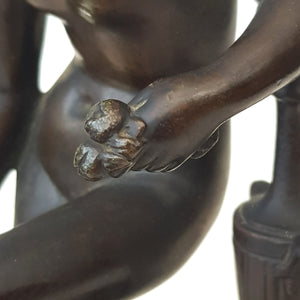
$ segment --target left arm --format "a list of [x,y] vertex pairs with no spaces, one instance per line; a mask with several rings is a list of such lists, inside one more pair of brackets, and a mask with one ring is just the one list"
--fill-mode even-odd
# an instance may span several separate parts
[[25,132],[38,95],[37,84],[39,54],[41,43],[43,28],[43,17],[23,0],[1,0],[0,3],[0,158],[0,179],[4,175],[8,168],[14,168],[17,154],[21,152],[22,142],[24,140]]

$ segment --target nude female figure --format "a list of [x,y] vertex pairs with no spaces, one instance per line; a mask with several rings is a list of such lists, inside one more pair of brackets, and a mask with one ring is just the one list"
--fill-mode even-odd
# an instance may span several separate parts
[[[193,0],[188,2],[180,0],[152,1],[128,0],[39,0],[17,1],[3,0],[0,5],[2,15],[0,32],[5,44],[0,55],[2,68],[0,77],[5,109],[0,108],[1,120],[0,150],[3,160],[2,175],[12,166],[18,169],[16,220],[17,227],[0,237],[0,299],[119,299],[131,298],[157,285],[175,272],[186,260],[202,240],[217,214],[225,191],[228,169],[229,118],[287,84],[300,73],[299,3],[292,0],[265,0],[245,34],[232,46],[234,34],[236,4],[234,0]],[[37,61],[42,29],[42,15],[38,12],[53,13],[63,19],[68,33],[77,51],[75,59],[48,94],[39,97],[36,87]],[[77,175],[72,164],[75,149],[82,143],[75,154],[75,165],[81,175],[91,181],[86,181]],[[89,117],[85,126],[92,139],[86,134],[83,124],[88,111]],[[19,13],[18,17],[10,18],[13,13]]]

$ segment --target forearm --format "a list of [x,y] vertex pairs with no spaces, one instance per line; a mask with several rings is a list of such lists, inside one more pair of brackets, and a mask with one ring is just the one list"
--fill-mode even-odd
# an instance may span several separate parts
[[201,112],[205,103],[204,98],[207,98],[213,110],[212,116],[221,122],[261,100],[282,87],[300,74],[300,2],[291,0],[264,0],[254,19],[240,39],[219,59],[214,63],[206,68],[195,72],[192,77],[194,88],[190,98],[194,106]]
[[[129,103],[132,108],[139,107],[135,112],[148,126],[149,136],[163,136],[163,140],[174,139],[181,133],[187,134],[186,128],[191,132],[196,132],[201,141],[214,131],[218,126],[231,117],[276,91],[300,74],[300,2],[292,0],[265,0],[261,5],[255,17],[243,35],[217,60],[212,64],[200,69],[155,82],[140,93]],[[155,129],[159,134],[152,133]],[[164,129],[159,124],[163,124]]]
[[[180,114],[183,121],[193,123],[196,128],[210,127],[206,131],[214,129],[226,120],[278,90],[295,78],[300,74],[300,2],[292,0],[264,0],[255,17],[245,32],[220,58],[210,65],[197,70],[182,74],[156,82],[152,86],[154,92],[150,91],[152,100],[146,105],[145,112],[140,113],[147,123],[160,116],[171,116],[173,123],[175,118],[172,114]],[[145,93],[132,100],[133,106],[149,97]],[[157,105],[156,94],[163,99],[165,105]],[[147,94],[150,88],[146,90]]]

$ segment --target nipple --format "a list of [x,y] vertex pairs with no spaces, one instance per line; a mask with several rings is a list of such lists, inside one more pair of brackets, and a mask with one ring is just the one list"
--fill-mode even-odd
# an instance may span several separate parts
[[90,24],[95,24],[96,22],[97,16],[102,15],[107,11],[108,5],[106,0],[69,0],[71,1],[73,5],[75,5],[78,15],[79,15]]
[[95,14],[94,10],[94,6],[92,5],[92,1],[86,0],[85,1],[81,0],[80,1],[76,1],[77,3],[77,11],[80,16],[89,23],[91,24],[95,24],[95,19],[94,14]]

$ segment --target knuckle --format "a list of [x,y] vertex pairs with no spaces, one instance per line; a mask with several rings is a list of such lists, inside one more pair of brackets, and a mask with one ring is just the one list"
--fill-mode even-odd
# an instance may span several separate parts
[[128,117],[130,113],[129,107],[121,101],[110,99],[96,104],[91,108],[86,118],[84,126],[86,131],[90,136],[94,140],[100,143],[104,142],[120,129],[124,122]]

